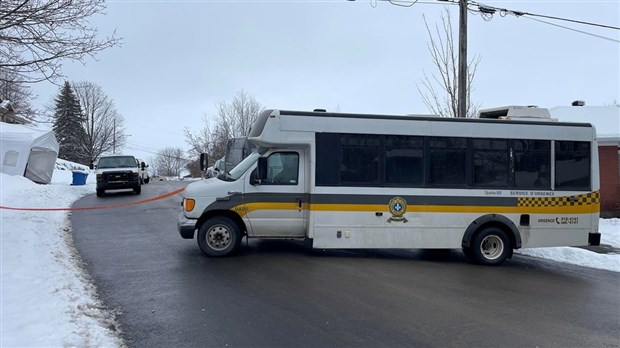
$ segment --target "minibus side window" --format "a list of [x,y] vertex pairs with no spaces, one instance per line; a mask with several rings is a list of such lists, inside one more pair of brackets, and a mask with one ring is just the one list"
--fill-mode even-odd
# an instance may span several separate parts
[[261,181],[261,185],[298,185],[299,161],[299,155],[295,152],[275,152],[268,156],[267,163],[267,178]]
[[429,137],[430,157],[430,185],[438,187],[461,186],[465,186],[466,182],[466,161],[467,147],[465,138],[447,137]]
[[590,143],[586,142],[570,141],[555,141],[555,186],[556,190],[590,190],[591,183],[590,170]]

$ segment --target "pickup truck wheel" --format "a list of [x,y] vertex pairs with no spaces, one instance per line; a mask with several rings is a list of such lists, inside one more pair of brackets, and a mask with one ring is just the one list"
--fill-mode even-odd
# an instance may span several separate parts
[[136,188],[135,186],[134,189],[135,194],[140,194],[141,192],[141,187],[139,184]]
[[105,191],[104,189],[98,189],[97,188],[96,193],[98,197],[102,197],[104,195]]
[[202,252],[208,256],[220,257],[229,255],[237,251],[240,245],[242,237],[238,226],[231,219],[224,217],[215,217],[202,224],[198,232],[198,244]]

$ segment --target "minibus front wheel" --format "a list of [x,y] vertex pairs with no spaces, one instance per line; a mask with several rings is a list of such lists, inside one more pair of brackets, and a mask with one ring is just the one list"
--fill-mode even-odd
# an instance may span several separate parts
[[199,246],[202,252],[209,256],[218,257],[230,255],[238,250],[241,242],[242,236],[241,232],[237,224],[229,218],[221,216],[214,217],[204,222],[199,229],[197,238]]

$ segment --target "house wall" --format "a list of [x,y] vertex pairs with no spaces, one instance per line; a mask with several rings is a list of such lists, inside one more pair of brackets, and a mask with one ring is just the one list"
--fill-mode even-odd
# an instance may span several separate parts
[[601,210],[601,217],[620,217],[620,169],[619,156],[620,146],[599,146],[599,165],[601,189],[600,188]]

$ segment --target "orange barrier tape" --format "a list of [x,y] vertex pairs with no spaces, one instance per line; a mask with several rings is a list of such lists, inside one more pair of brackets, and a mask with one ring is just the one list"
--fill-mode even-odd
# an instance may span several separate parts
[[65,208],[20,208],[14,207],[0,206],[0,209],[12,210],[23,211],[76,211],[85,210],[108,209],[136,205],[147,203],[159,200],[173,196],[185,190],[185,187],[177,190],[162,195],[147,199],[134,202],[121,203],[117,204],[103,206],[87,207]]

